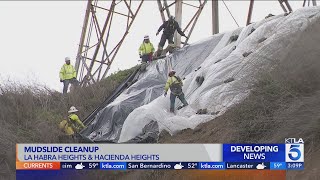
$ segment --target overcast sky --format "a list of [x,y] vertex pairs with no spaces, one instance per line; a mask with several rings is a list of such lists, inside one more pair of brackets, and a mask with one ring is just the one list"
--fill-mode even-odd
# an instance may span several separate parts
[[[59,71],[64,62],[64,57],[69,56],[74,64],[81,33],[87,1],[46,1],[42,2],[38,1],[0,1],[0,50],[1,54],[0,59],[0,84],[10,80],[18,81],[22,83],[35,82],[44,84],[53,89],[61,91],[62,85],[59,81]],[[161,24],[160,14],[158,11],[157,3],[153,1],[146,1],[143,5],[128,35],[113,64],[110,72],[114,72],[119,69],[126,69],[138,64],[138,54],[137,50],[142,41],[144,35],[149,34],[151,41],[156,48],[161,36],[154,35]],[[189,41],[191,43],[210,36],[212,31],[211,26],[211,1],[205,7],[197,25]],[[283,13],[278,1],[256,1],[255,4],[252,21],[258,21],[262,19],[270,13],[275,14]],[[249,1],[225,1],[238,22],[240,26],[245,26]],[[229,31],[238,27],[221,1],[219,1],[220,28],[220,32]],[[302,7],[303,0],[297,1],[289,1],[294,10]],[[182,26],[193,13],[189,13],[186,6],[184,13],[185,17]],[[115,38],[123,33],[111,35]]]

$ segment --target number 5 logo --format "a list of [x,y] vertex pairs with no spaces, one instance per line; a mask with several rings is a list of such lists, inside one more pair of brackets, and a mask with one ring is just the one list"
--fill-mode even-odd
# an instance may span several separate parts
[[286,162],[304,162],[304,145],[302,144],[286,144]]
[[[291,145],[290,147],[289,154],[288,154],[290,159],[294,161],[296,161],[300,159],[301,155],[301,153],[299,149],[300,147],[300,145]],[[294,154],[297,154],[295,157]]]

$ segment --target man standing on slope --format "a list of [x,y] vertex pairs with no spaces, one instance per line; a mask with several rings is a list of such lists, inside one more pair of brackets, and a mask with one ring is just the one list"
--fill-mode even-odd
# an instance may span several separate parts
[[76,71],[74,67],[70,64],[70,58],[68,57],[65,58],[65,63],[61,68],[59,76],[60,76],[60,82],[63,82],[64,87],[63,88],[63,94],[66,94],[68,89],[69,84],[71,83],[73,85],[78,86],[79,83],[77,79],[76,78]]
[[183,92],[182,91],[183,82],[181,81],[180,77],[176,76],[175,75],[176,72],[173,70],[169,72],[169,77],[166,83],[164,92],[164,96],[166,97],[168,89],[170,88],[171,92],[170,97],[170,112],[174,113],[175,100],[177,96],[183,104],[182,108],[188,105],[187,101],[185,100],[185,96]]
[[176,22],[174,16],[170,16],[169,20],[164,22],[159,28],[156,34],[157,36],[161,30],[164,29],[162,34],[161,39],[159,43],[157,52],[157,56],[160,56],[162,52],[163,48],[163,47],[165,44],[165,43],[167,39],[169,44],[168,46],[172,48],[174,47],[174,44],[173,39],[175,31],[177,30],[180,35],[185,37],[187,38],[185,34],[182,32],[180,27],[177,21]]
[[139,55],[142,60],[142,62],[150,62],[152,61],[152,57],[155,49],[154,48],[152,43],[151,43],[148,35],[146,35],[145,37],[144,35],[144,40],[139,49]]

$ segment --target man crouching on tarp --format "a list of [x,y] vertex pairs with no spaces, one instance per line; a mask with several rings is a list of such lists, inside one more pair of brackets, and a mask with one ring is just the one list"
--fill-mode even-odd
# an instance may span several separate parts
[[170,98],[170,112],[174,113],[175,101],[175,100],[177,96],[183,104],[183,107],[187,106],[188,104],[186,100],[185,101],[185,96],[183,92],[182,91],[183,82],[181,81],[180,77],[176,76],[175,75],[176,72],[173,70],[169,72],[169,77],[166,83],[164,93],[165,98],[167,94],[167,92],[169,89],[169,87],[171,91]]

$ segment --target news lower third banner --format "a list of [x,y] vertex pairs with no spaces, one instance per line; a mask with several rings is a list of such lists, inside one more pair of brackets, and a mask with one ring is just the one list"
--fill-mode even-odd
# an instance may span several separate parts
[[142,162],[179,161],[192,161],[190,162],[199,161],[209,161],[222,162],[222,144],[17,144],[17,160],[25,162],[35,162],[39,161],[46,162],[77,162],[81,161],[86,162],[95,162],[99,161],[120,162],[128,161],[133,162],[137,162],[144,161]]
[[215,170],[241,169],[276,170],[304,170],[303,143],[301,144],[16,144],[16,170],[72,170],[91,169],[114,170],[156,169],[182,169]]

